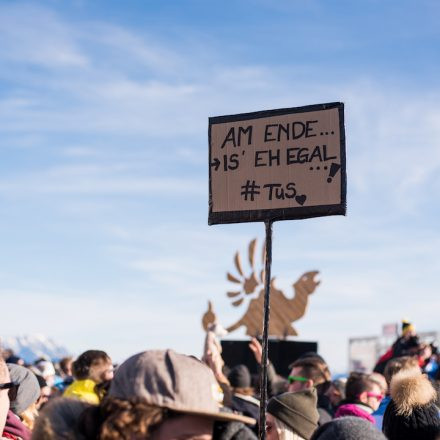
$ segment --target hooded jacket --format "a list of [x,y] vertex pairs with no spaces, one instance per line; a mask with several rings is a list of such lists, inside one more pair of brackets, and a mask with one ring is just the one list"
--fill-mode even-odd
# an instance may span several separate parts
[[96,384],[93,380],[89,379],[85,379],[83,380],[76,380],[70,385],[66,389],[63,394],[64,397],[69,397],[73,398],[93,404],[99,405],[99,398],[95,391]]

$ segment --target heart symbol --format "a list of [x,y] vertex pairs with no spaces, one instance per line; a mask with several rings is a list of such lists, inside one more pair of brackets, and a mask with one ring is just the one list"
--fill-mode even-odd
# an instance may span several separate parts
[[302,206],[305,202],[307,197],[305,196],[307,195],[302,195],[300,196],[296,196],[295,198],[296,202]]

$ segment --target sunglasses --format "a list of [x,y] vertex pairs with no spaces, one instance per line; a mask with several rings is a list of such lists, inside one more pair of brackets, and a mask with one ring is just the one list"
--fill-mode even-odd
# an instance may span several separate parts
[[288,376],[288,383],[291,384],[294,382],[307,382],[308,380],[307,378],[300,376]]
[[382,400],[384,396],[381,394],[379,394],[371,392],[367,392],[367,396],[370,397],[376,398],[376,399],[380,401],[381,400]]
[[8,389],[9,390],[8,393],[9,399],[10,401],[14,401],[16,399],[18,391],[19,385],[19,383],[13,382],[7,382],[9,383],[4,383],[0,384],[0,390],[4,390]]

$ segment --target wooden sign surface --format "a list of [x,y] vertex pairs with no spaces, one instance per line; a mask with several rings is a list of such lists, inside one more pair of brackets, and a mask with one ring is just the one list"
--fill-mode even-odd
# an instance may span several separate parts
[[346,207],[345,135],[344,126],[344,103],[330,103],[300,107],[209,118],[209,224],[229,223],[274,220],[300,219],[330,215],[345,215]]

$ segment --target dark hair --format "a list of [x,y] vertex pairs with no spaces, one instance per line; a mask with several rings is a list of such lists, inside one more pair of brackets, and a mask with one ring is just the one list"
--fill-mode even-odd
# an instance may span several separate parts
[[384,370],[384,376],[389,386],[393,376],[400,371],[409,369],[414,368],[419,368],[418,361],[416,358],[409,356],[403,356],[391,359],[387,363]]
[[366,391],[371,391],[375,385],[379,387],[376,381],[370,379],[368,375],[364,373],[352,372],[347,380],[345,389],[346,393],[346,401],[350,403],[359,401],[359,395]]
[[40,389],[48,386],[46,380],[40,375],[37,374],[35,375],[38,381]]
[[86,440],[79,431],[77,425],[78,419],[84,411],[93,405],[86,402],[75,399],[63,397],[57,397],[52,399],[46,404],[36,420],[32,435],[32,440]]
[[59,362],[59,366],[61,370],[64,374],[68,374],[69,373],[68,369],[68,365],[71,364],[73,364],[73,358],[69,356],[70,357],[65,357],[60,360]]
[[164,420],[172,415],[172,412],[166,409],[149,405],[139,398],[132,398],[125,400],[112,397],[107,397],[97,406],[91,406],[82,413],[78,421],[78,430],[86,439],[116,440],[138,438],[148,438],[153,430],[155,430]]
[[37,440],[57,440],[61,439],[72,440],[93,440],[97,439],[104,440],[126,440],[134,438],[148,438],[152,431],[156,429],[166,419],[173,416],[173,412],[166,409],[149,405],[139,398],[133,398],[126,400],[108,397],[101,402],[99,406],[74,399],[61,397],[53,400],[45,407],[37,421],[35,429],[31,436]]
[[304,377],[308,379],[313,380],[315,386],[324,383],[331,381],[331,375],[329,370],[327,364],[320,359],[316,357],[307,357],[305,358],[301,358],[294,362],[291,366],[291,368],[301,368],[301,373]]
[[110,357],[104,351],[96,350],[88,350],[80,355],[72,364],[72,370],[74,377],[78,380],[88,379],[91,367],[102,362],[110,361]]

